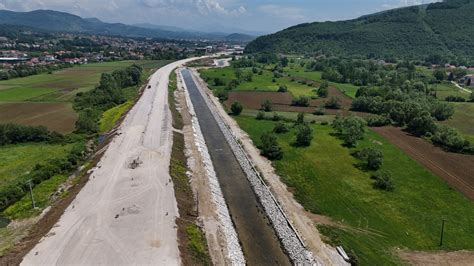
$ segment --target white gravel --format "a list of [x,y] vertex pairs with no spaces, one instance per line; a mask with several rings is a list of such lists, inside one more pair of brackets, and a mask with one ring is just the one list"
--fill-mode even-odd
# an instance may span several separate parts
[[301,265],[321,265],[314,258],[312,253],[306,248],[303,241],[287,217],[280,205],[272,194],[270,190],[266,185],[260,175],[251,162],[235,136],[220,116],[216,106],[211,101],[196,80],[195,80],[200,92],[205,100],[225,137],[234,153],[252,186],[255,193],[259,199],[267,215],[270,219],[275,230],[286,251],[289,255],[294,264]]
[[[196,146],[201,154],[206,171],[206,175],[209,181],[212,195],[212,198],[218,212],[218,215],[221,228],[225,235],[229,261],[234,265],[245,265],[245,258],[241,246],[240,247],[238,236],[234,227],[221,189],[211,159],[197,118],[185,83],[184,81],[182,84],[185,89],[185,94],[187,106],[192,118],[192,124]],[[181,71],[178,71],[181,79],[182,81]]]

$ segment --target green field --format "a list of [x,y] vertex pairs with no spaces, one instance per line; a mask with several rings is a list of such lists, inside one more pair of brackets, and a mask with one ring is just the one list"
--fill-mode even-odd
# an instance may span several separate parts
[[8,80],[4,81],[0,81],[0,102],[36,101],[49,102],[54,102],[71,101],[77,93],[87,91],[93,88],[99,81],[102,73],[124,68],[133,64],[139,64],[147,70],[160,67],[172,61],[167,60],[157,61],[123,61],[99,63],[83,65],[56,71],[51,74],[42,74]]
[[46,162],[47,160],[64,157],[69,151],[71,147],[70,145],[60,145],[38,144],[21,144],[17,145],[0,146],[0,186],[4,186],[21,175],[25,174],[32,169],[36,164]]
[[[389,265],[402,263],[394,254],[397,248],[415,250],[439,250],[440,221],[446,218],[446,229],[443,249],[449,250],[474,249],[474,226],[472,218],[474,214],[474,204],[459,193],[453,190],[443,181],[429,172],[398,149],[372,131],[367,133],[365,139],[358,144],[357,149],[365,147],[375,147],[384,153],[384,164],[381,170],[391,172],[395,188],[394,192],[386,192],[374,189],[369,174],[356,167],[357,161],[350,155],[355,149],[344,148],[341,141],[332,135],[331,126],[311,125],[314,130],[314,137],[312,145],[306,148],[296,148],[290,144],[294,141],[294,130],[278,137],[279,142],[284,152],[284,159],[273,163],[278,173],[294,192],[296,198],[308,211],[330,217],[334,223],[319,226],[322,233],[328,237],[333,244],[343,245],[346,250],[354,254],[361,265]],[[235,118],[241,127],[247,131],[256,145],[260,145],[260,137],[263,132],[271,131],[275,122],[269,121],[258,121],[254,117],[240,116]]]
[[437,98],[441,100],[445,100],[446,97],[451,96],[457,96],[462,97],[467,100],[469,99],[470,95],[470,93],[463,91],[458,88],[453,84],[449,82],[444,82],[439,84],[435,84],[431,87],[436,91],[436,94]]
[[[295,97],[302,96],[315,96],[314,89],[316,88],[291,81],[288,77],[277,78],[273,83],[273,75],[271,71],[264,70],[262,75],[254,74],[251,82],[241,82],[236,89],[238,91],[268,91],[277,92],[280,85],[285,85],[288,87],[288,91]],[[232,67],[227,67],[225,68],[220,68],[204,70],[199,71],[204,79],[209,79],[208,84],[213,89],[218,89],[225,88],[225,86],[215,86],[213,79],[218,78],[222,79],[226,84],[236,78]]]
[[452,118],[446,121],[442,122],[442,123],[450,126],[455,128],[462,134],[463,134],[466,139],[474,143],[474,103],[467,102],[469,103],[452,103],[455,108],[455,112]]

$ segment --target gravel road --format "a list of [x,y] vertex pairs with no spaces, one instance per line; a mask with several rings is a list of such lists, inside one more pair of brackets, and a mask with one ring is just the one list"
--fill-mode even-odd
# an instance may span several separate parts
[[178,265],[180,261],[175,224],[175,217],[179,215],[168,169],[172,144],[171,115],[167,101],[169,75],[174,68],[194,59],[188,59],[172,63],[158,70],[150,79],[151,89],[145,89],[144,94],[127,116],[113,141],[92,174],[89,181],[68,208],[55,226],[24,258],[22,265],[62,265],[73,264],[90,265],[94,264],[123,265],[139,264],[144,265]]

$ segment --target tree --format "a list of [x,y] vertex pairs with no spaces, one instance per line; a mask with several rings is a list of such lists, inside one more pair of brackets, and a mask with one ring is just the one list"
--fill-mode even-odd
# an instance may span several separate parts
[[282,159],[283,155],[282,149],[281,148],[278,144],[277,138],[274,134],[270,133],[266,132],[268,133],[264,133],[261,137],[262,147],[261,145],[262,155],[264,156],[271,160],[278,160]]
[[298,113],[297,117],[296,122],[297,125],[302,124],[304,124],[305,123],[304,118],[305,118],[305,114],[303,113]]
[[273,130],[274,133],[279,134],[285,133],[289,131],[289,130],[286,124],[281,122],[278,122],[275,126]]
[[272,110],[272,102],[270,100],[266,99],[261,105],[261,110],[262,110],[266,112],[271,112]]
[[436,69],[433,73],[433,76],[439,81],[443,81],[446,77],[446,73],[444,69],[438,69],[440,68]]
[[336,132],[344,142],[345,145],[350,146],[354,146],[357,142],[359,140],[363,139],[365,132],[366,123],[364,119],[355,116],[351,116],[343,118],[339,116],[334,120],[332,125]]
[[372,170],[377,170],[382,166],[383,162],[383,153],[379,150],[372,148],[364,148],[363,150],[357,153],[357,157],[365,162],[365,165],[367,169]]
[[287,86],[283,84],[284,85],[280,85],[278,91],[279,92],[284,93],[288,91],[288,90]]
[[241,103],[237,101],[236,101],[232,103],[231,107],[231,111],[232,115],[236,116],[240,115],[243,110],[243,107]]
[[256,118],[258,120],[264,120],[265,118],[265,112],[261,111],[257,113]]
[[324,98],[326,98],[328,95],[328,89],[329,85],[327,81],[324,81],[320,86],[318,90],[317,91],[318,96]]
[[340,109],[341,107],[340,101],[339,98],[335,97],[331,97],[329,101],[325,102],[325,107],[328,109]]
[[306,124],[301,124],[297,126],[296,131],[296,143],[295,141],[296,146],[310,146],[311,142],[313,138],[313,133],[311,128]]
[[386,172],[380,172],[382,173],[377,173],[371,177],[371,178],[375,180],[374,184],[373,182],[373,187],[377,189],[388,191],[393,191],[395,187],[392,181],[390,173]]
[[436,130],[436,125],[429,113],[425,112],[423,114],[412,119],[409,123],[407,127],[408,131],[417,136],[421,136],[425,135],[429,133],[434,133]]
[[309,97],[305,96],[300,96],[299,98],[295,99],[292,101],[292,105],[297,106],[305,107],[309,106],[309,101],[310,101]]

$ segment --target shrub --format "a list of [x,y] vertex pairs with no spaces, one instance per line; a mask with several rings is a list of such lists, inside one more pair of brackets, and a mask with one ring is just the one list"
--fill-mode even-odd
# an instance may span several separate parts
[[215,94],[218,99],[222,102],[226,101],[228,98],[228,94],[227,90],[219,89],[221,90],[217,90]]
[[214,81],[214,85],[217,86],[221,86],[225,85],[225,82],[221,79],[217,77],[215,77],[213,81]]
[[372,176],[371,178],[375,180],[373,184],[373,186],[374,188],[386,191],[393,191],[395,187],[392,181],[391,176],[388,172],[381,172],[383,173],[378,173]]
[[328,88],[329,86],[327,81],[324,81],[320,86],[318,90],[317,91],[318,96],[321,97],[326,98],[328,95]]
[[315,110],[313,113],[314,115],[321,116],[325,115],[324,109],[321,107],[320,107],[316,109]]
[[336,97],[331,97],[329,101],[325,102],[325,107],[329,109],[339,109],[341,108],[340,99]]
[[295,99],[292,101],[292,105],[296,106],[305,107],[309,106],[309,104],[310,98],[306,96],[300,96],[299,98]]
[[271,112],[272,110],[272,102],[270,100],[266,99],[261,105],[261,110],[262,110],[266,112]]
[[279,92],[283,93],[288,91],[288,89],[286,85],[280,85],[278,91]]
[[257,113],[256,118],[258,120],[264,120],[265,118],[265,112],[261,111]]
[[455,96],[452,95],[448,96],[445,98],[446,101],[451,102],[464,102],[466,101],[465,98],[459,96]]
[[310,146],[311,142],[313,138],[313,133],[311,128],[306,124],[301,124],[297,126],[296,133],[296,143],[295,141],[296,146]]
[[296,121],[296,124],[304,124],[305,122],[304,117],[305,119],[305,114],[303,113],[298,113]]
[[243,107],[241,103],[237,101],[236,101],[232,103],[231,107],[231,111],[232,115],[236,116],[240,115],[243,110]]
[[281,122],[280,122],[276,124],[273,130],[274,133],[279,134],[285,133],[289,131],[289,130],[286,124]]
[[387,118],[383,116],[374,115],[365,118],[367,122],[367,125],[371,127],[380,127],[389,125],[391,123],[390,119]]
[[454,152],[460,152],[465,149],[469,149],[470,145],[469,141],[464,140],[464,138],[454,129],[447,126],[441,125],[443,126],[438,126],[438,128],[434,134],[432,138],[432,142]]
[[273,112],[273,116],[272,120],[274,121],[277,121],[284,120],[284,117],[275,112],[274,114]]
[[271,160],[278,160],[282,159],[283,155],[282,149],[281,148],[278,144],[277,139],[275,135],[267,132],[268,133],[264,133],[261,137],[262,146],[261,147],[262,151],[262,155],[266,157]]

